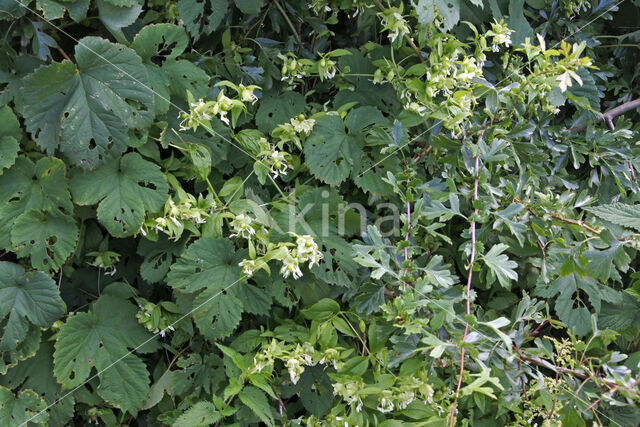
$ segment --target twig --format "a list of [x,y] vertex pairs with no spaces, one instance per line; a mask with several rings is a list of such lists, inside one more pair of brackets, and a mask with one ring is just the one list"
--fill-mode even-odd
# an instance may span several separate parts
[[529,336],[533,337],[537,335],[543,327],[547,325],[549,322],[549,320],[546,320],[540,324],[533,332],[529,333]]
[[640,98],[633,101],[630,101],[609,110],[602,115],[605,121],[609,126],[612,131],[616,129],[613,123],[613,119],[618,116],[624,114],[624,113],[635,109],[640,107]]
[[551,217],[569,224],[578,225],[591,232],[599,236],[601,232],[597,230],[586,224],[586,222],[584,221],[573,220],[562,216],[557,214],[550,214]]
[[71,61],[70,57],[67,54],[56,42],[56,48],[61,54],[65,59]]
[[[471,285],[476,252],[476,225],[475,221],[471,221],[471,231],[472,245],[469,266],[466,291],[466,314],[471,315],[470,301],[471,295]],[[468,319],[465,323],[465,328],[462,339],[461,356],[461,362],[459,375],[455,398],[451,409],[450,418],[450,427],[453,427],[455,420],[455,412],[459,395],[461,389],[465,360],[465,350],[464,343],[467,337],[469,328]],[[472,200],[478,200],[478,189],[480,173],[479,170],[479,157],[476,156],[475,161],[475,174],[474,191]],[[478,209],[475,209],[475,214],[478,214]]]
[[[613,119],[627,112],[635,109],[640,107],[640,98],[632,101],[628,101],[618,106],[606,111],[599,119],[605,121],[611,130],[615,130],[615,127],[613,123]],[[587,124],[576,126],[569,129],[569,132],[574,133],[580,132],[587,128]]]
[[301,44],[302,42],[300,37],[294,26],[283,7],[281,6],[278,0],[274,0],[274,3],[281,13],[294,35],[298,43]]
[[519,358],[518,361],[518,365],[521,377],[521,383],[522,391],[526,401],[529,401],[529,398],[526,390],[525,383],[524,375],[522,369],[522,358]]
[[[410,235],[411,223],[411,205],[409,200],[407,200],[407,230],[405,236],[405,240],[408,244]],[[404,247],[404,259],[406,263],[408,260],[408,245]],[[406,291],[406,283],[403,279],[402,285],[403,283],[403,291]],[[408,267],[406,267],[403,273],[405,277],[408,271]],[[409,184],[409,180],[407,180],[407,184]]]
[[[420,61],[424,64],[426,64],[426,62],[421,52],[417,46],[410,37],[406,34],[404,34],[404,38],[405,40],[414,51],[418,57]],[[374,1],[380,10],[384,11],[385,9],[384,5],[378,0],[374,0]]]

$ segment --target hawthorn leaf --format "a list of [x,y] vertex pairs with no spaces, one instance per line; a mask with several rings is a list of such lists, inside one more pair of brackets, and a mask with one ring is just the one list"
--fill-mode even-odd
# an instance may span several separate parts
[[12,391],[7,388],[0,386],[0,419],[8,425],[14,426],[18,426],[30,424],[47,425],[48,413],[44,410],[47,406],[45,401],[33,390],[24,390],[15,395]]
[[11,231],[11,239],[14,252],[21,257],[30,256],[31,264],[34,268],[45,271],[58,271],[73,252],[78,238],[78,228],[73,217],[55,211],[49,212],[34,210],[29,210],[17,218]]
[[220,419],[220,414],[211,402],[202,401],[197,403],[190,408],[177,418],[173,425],[175,427],[196,427],[212,425]]
[[143,159],[138,153],[128,153],[121,158],[112,160],[93,171],[78,171],[72,175],[70,188],[75,202],[81,205],[93,205],[99,203],[97,211],[97,218],[113,236],[118,237],[130,236],[138,232],[144,220],[146,212],[160,211],[168,198],[168,186],[166,179],[159,166]]
[[41,67],[23,79],[18,105],[28,130],[40,148],[50,154],[58,150],[72,163],[91,170],[104,161],[109,155],[122,153],[129,144],[129,129],[144,129],[153,120],[153,99],[146,70],[139,56],[130,48],[96,37],[85,37],[78,42],[75,49],[75,59],[78,67],[68,60]]
[[585,207],[584,209],[604,220],[614,224],[630,228],[633,228],[640,232],[640,205],[631,205],[618,202],[611,204],[592,207]]
[[507,289],[510,288],[510,281],[518,279],[518,275],[514,269],[518,266],[516,262],[509,260],[508,256],[502,253],[509,247],[504,244],[496,244],[482,257],[486,266],[489,268],[488,277],[488,281],[491,283],[497,278],[500,285]]
[[8,262],[0,262],[0,320],[8,316],[8,320],[3,329],[0,341],[0,350],[14,350],[26,338],[30,324],[43,328],[49,327],[64,314],[65,305],[61,298],[55,282],[43,272],[32,272],[26,273],[20,265]]
[[123,298],[103,294],[92,306],[89,312],[73,314],[61,327],[56,340],[54,356],[54,374],[66,390],[81,385],[89,376],[95,367],[100,383],[97,390],[98,395],[113,405],[133,414],[142,407],[149,391],[149,374],[143,361],[129,350],[134,349],[138,352],[145,351],[139,347],[153,336],[136,320],[137,307]]

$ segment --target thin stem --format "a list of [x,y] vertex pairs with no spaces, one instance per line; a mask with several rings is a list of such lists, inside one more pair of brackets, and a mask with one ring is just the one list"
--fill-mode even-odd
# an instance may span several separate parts
[[[468,271],[466,294],[466,313],[468,317],[471,313],[471,308],[470,304],[471,294],[471,286],[476,253],[476,221],[471,221],[471,231],[472,245]],[[464,343],[467,337],[469,329],[469,321],[465,320],[465,328],[462,339],[460,372],[455,396],[450,415],[450,427],[453,427],[455,423],[455,415],[459,394],[461,389],[464,370],[465,358],[465,350]],[[475,156],[475,174],[474,191],[472,199],[474,201],[478,199],[478,190],[480,173],[479,172],[479,157]],[[475,209],[474,213],[478,214],[478,209]]]
[[278,0],[275,0],[274,3],[281,13],[294,35],[298,43],[300,44],[302,43],[301,39],[292,22],[289,18],[286,12],[282,6],[280,4]]
[[[407,200],[407,230],[405,236],[405,240],[408,244],[410,235],[411,223],[411,205],[409,200]],[[404,251],[404,259],[406,263],[408,260],[408,246],[405,246]],[[404,268],[403,277],[408,273],[408,267]],[[406,291],[406,283],[403,279],[403,291]],[[407,180],[407,184],[410,182]]]

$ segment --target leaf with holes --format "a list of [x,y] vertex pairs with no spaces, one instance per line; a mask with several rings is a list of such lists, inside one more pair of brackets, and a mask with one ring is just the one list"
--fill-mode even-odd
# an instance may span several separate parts
[[11,231],[11,238],[13,249],[18,256],[22,257],[29,256],[33,267],[43,271],[59,270],[60,268],[73,252],[78,238],[78,228],[73,217],[55,211],[50,212],[35,210],[29,210],[17,218]]
[[68,189],[64,163],[60,160],[55,158],[42,158],[35,164],[29,159],[25,157],[19,157],[13,166],[0,176],[0,247],[7,248],[11,247],[11,233],[15,220],[31,209],[49,212],[59,212],[63,214],[72,214],[73,206]]
[[147,72],[139,56],[130,48],[96,37],[86,37],[80,40],[75,50],[76,65],[69,61],[65,61],[38,68],[34,73],[23,79],[18,107],[24,117],[27,129],[40,147],[51,155],[58,149],[68,161],[90,170],[103,162],[111,154],[123,152],[129,144],[129,129],[143,129],[153,120],[153,97],[149,85]]
[[346,134],[344,123],[340,117],[334,116],[325,116],[317,121],[311,134],[304,145],[304,152],[306,163],[314,176],[326,183],[332,185],[338,185],[348,177],[353,167],[354,159],[360,159],[361,150],[352,136]]
[[0,350],[15,350],[27,335],[30,324],[43,328],[48,327],[64,314],[64,304],[54,281],[44,273],[40,272],[25,273],[24,269],[19,265],[7,262],[0,262],[0,320],[8,316],[7,322],[4,327],[0,341]]
[[36,393],[32,390],[21,390],[17,396],[10,390],[4,387],[0,386],[0,418],[5,425],[18,426],[34,424],[47,425],[48,414],[45,410],[47,406],[44,400]]
[[172,266],[167,278],[168,284],[181,292],[194,292],[204,289],[195,299],[192,304],[193,316],[197,326],[205,337],[212,339],[229,335],[239,323],[243,309],[243,303],[233,286],[237,285],[241,278],[241,270],[238,264],[246,257],[246,251],[240,251],[236,252],[231,241],[224,239],[201,238],[191,244],[185,252]]
[[141,408],[149,390],[149,374],[144,363],[138,356],[128,352],[133,348],[139,353],[145,349],[139,347],[153,336],[136,321],[137,307],[124,299],[109,295],[103,295],[96,301],[88,312],[75,314],[69,317],[58,333],[55,346],[54,359],[54,373],[57,379],[67,389],[75,387],[85,382],[95,367],[100,382],[97,391],[98,395],[115,406],[134,414]]
[[156,164],[146,161],[138,153],[129,153],[118,159],[113,160],[103,165],[94,171],[77,172],[72,176],[71,185],[71,191],[75,202],[82,205],[91,205],[99,203],[97,211],[98,219],[113,236],[120,237],[130,236],[138,232],[144,220],[145,212],[161,210],[168,197],[168,186],[164,175]]

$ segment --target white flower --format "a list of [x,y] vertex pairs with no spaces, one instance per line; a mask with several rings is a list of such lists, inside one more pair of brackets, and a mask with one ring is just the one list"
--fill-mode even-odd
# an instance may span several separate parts
[[296,384],[300,378],[301,375],[304,371],[304,367],[302,363],[303,361],[298,357],[291,357],[286,361],[286,365],[290,375],[290,378],[293,384]]
[[290,122],[294,129],[297,133],[301,133],[309,134],[312,130],[315,124],[315,119],[306,119],[302,118],[301,120],[298,118],[291,118]]
[[239,89],[241,96],[241,100],[244,102],[249,102],[254,103],[258,100],[257,96],[253,93],[253,89],[246,87],[242,85],[239,85]]
[[251,277],[256,269],[256,264],[255,260],[252,260],[246,259],[241,262],[240,261],[239,266],[243,268],[242,269],[243,274],[248,275],[246,276]]
[[379,406],[377,408],[380,412],[385,413],[393,411],[394,407],[394,405],[391,399],[384,397],[383,397],[380,402]]
[[307,235],[298,236],[296,240],[297,247],[296,251],[298,260],[301,262],[309,261],[309,268],[313,267],[316,264],[323,258],[322,254],[319,250],[317,245],[311,236]]
[[293,256],[289,253],[283,260],[283,266],[280,271],[284,278],[288,278],[291,274],[295,280],[303,276],[299,266],[299,262],[298,258]]
[[266,161],[271,164],[270,173],[276,178],[280,175],[286,175],[287,168],[293,168],[292,166],[287,164],[286,160],[285,153],[275,150],[270,153]]
[[240,214],[234,218],[230,225],[234,230],[236,232],[229,237],[241,236],[246,239],[250,239],[255,233],[255,230],[251,224],[252,222],[251,218],[243,214]]

